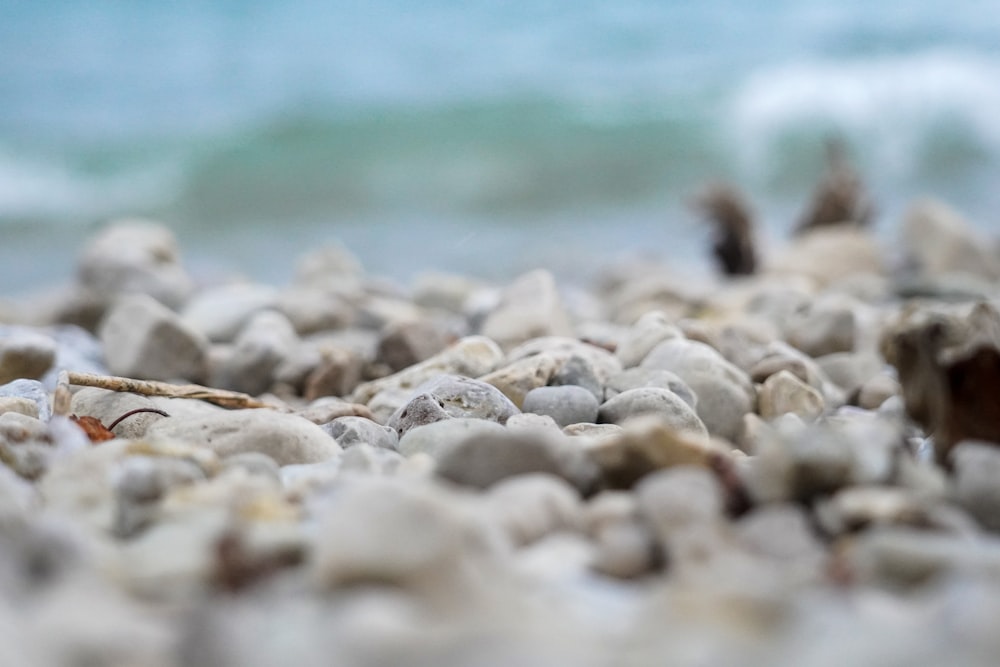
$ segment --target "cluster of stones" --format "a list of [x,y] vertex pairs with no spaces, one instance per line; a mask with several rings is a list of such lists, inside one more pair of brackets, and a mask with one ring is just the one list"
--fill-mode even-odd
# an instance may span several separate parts
[[[834,654],[860,666],[894,662],[987,664],[1000,648],[992,623],[1000,607],[1000,447],[963,440],[935,458],[932,432],[911,417],[896,368],[886,363],[883,344],[914,310],[931,309],[958,321],[1000,296],[998,255],[948,208],[925,202],[903,221],[903,258],[888,257],[862,229],[832,227],[809,232],[769,259],[764,272],[735,282],[698,282],[643,261],[602,270],[593,287],[559,285],[547,270],[531,271],[500,287],[453,275],[424,275],[407,291],[366,274],[345,250],[331,247],[304,257],[290,286],[278,288],[245,282],[201,285],[183,268],[172,234],[157,224],[129,220],[104,228],[82,252],[77,283],[49,297],[0,304],[0,469],[0,665],[362,665],[655,664],[826,665]],[[157,408],[118,423],[114,440],[93,444],[67,416],[51,414],[57,372],[67,369],[154,380],[195,382],[261,396],[276,409],[227,410],[198,401],[76,388],[70,412],[108,423],[136,408]]]

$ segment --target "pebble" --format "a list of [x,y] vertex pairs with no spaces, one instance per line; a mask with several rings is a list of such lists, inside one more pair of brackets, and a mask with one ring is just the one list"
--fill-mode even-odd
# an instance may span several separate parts
[[604,402],[599,408],[599,421],[607,423],[623,424],[626,420],[641,415],[655,415],[661,419],[667,427],[680,431],[689,431],[707,436],[708,430],[688,403],[668,389],[653,387],[643,387],[625,391]]
[[374,361],[384,364],[393,372],[397,372],[425,360],[442,351],[449,343],[447,332],[428,319],[419,319],[411,321],[404,320],[387,325],[380,333]]
[[577,490],[562,478],[548,474],[530,473],[507,478],[493,485],[486,493],[484,498],[487,520],[498,524],[512,544],[519,547],[535,542],[556,531],[574,531],[580,528],[582,521],[582,504]]
[[553,274],[545,270],[534,270],[518,277],[502,291],[498,305],[486,316],[481,328],[481,333],[497,342],[504,349],[511,349],[528,340],[544,336],[570,336],[573,332],[571,322],[560,297]]
[[610,377],[605,388],[603,400],[608,400],[627,390],[645,387],[657,387],[669,390],[679,397],[693,409],[697,408],[697,397],[694,393],[676,374],[666,370],[634,367],[623,370]]
[[44,421],[48,421],[51,415],[51,408],[48,393],[42,383],[36,380],[21,379],[12,381],[0,386],[0,397],[15,399],[22,401],[28,401],[34,405],[34,414],[28,414]]
[[399,436],[393,428],[380,425],[370,419],[356,416],[344,416],[332,420],[320,427],[335,439],[342,448],[347,449],[360,444],[365,444],[375,447],[394,451],[398,448]]
[[112,306],[101,325],[99,334],[104,350],[109,370],[115,375],[148,380],[168,380],[181,379],[199,382],[206,376],[208,340],[192,329],[175,313],[144,293],[123,297]]
[[173,418],[160,420],[146,431],[145,437],[151,440],[175,441],[209,449],[222,458],[244,452],[258,452],[268,455],[280,465],[321,462],[333,457],[342,450],[334,439],[320,427],[299,416],[262,409],[224,411],[209,415],[184,419]]
[[0,386],[18,379],[27,379],[34,380],[41,379],[52,366],[56,357],[56,345],[50,337],[28,329],[1,327],[0,332]]
[[600,402],[604,400],[605,389],[600,373],[593,363],[584,356],[573,354],[565,360],[548,381],[549,386],[577,386],[588,390]]
[[680,329],[673,324],[665,313],[658,311],[651,311],[641,316],[626,332],[615,352],[623,368],[628,369],[638,366],[651,350],[663,341],[683,337]]
[[951,455],[955,473],[955,497],[959,504],[986,529],[993,532],[1000,532],[1000,488],[996,482],[1000,477],[1000,453],[995,444],[966,441],[956,446]]
[[445,453],[462,442],[485,436],[498,436],[507,432],[498,422],[475,418],[450,418],[409,429],[399,439],[398,449],[401,454],[410,457],[420,454],[426,455],[436,460],[441,459]]
[[274,308],[277,304],[278,292],[274,287],[248,283],[234,283],[226,285],[204,289],[193,295],[181,311],[181,317],[186,324],[203,335],[211,342],[232,342],[253,316],[263,310]]
[[822,414],[824,409],[824,402],[821,394],[787,370],[782,370],[767,378],[758,391],[758,412],[765,419],[771,419],[787,413],[793,413],[807,421],[813,420]]
[[554,357],[544,354],[540,354],[515,361],[479,378],[483,382],[492,385],[501,391],[517,408],[521,408],[528,393],[537,388],[546,386],[556,371],[559,365]]
[[251,316],[234,341],[231,353],[213,371],[212,385],[257,396],[272,388],[278,367],[291,357],[299,341],[292,323],[282,314],[273,310],[262,310]]
[[534,388],[525,395],[522,410],[527,413],[532,413],[549,416],[561,427],[579,423],[593,423],[597,422],[600,405],[592,393],[583,387],[571,384],[560,386],[545,386]]
[[393,414],[386,424],[402,434],[411,427],[450,417],[468,417],[491,420],[502,424],[520,411],[500,390],[482,381],[456,375],[440,375],[417,388],[415,396]]

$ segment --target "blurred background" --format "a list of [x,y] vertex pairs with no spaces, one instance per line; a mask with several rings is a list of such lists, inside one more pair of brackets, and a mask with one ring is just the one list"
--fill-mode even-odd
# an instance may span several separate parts
[[156,217],[172,225],[190,262],[280,283],[290,277],[294,256],[336,238],[358,255],[368,270],[400,279],[429,268],[497,277],[540,263],[573,275],[632,251],[699,265],[707,231],[683,201],[705,181],[726,177],[747,191],[774,238],[788,232],[822,170],[824,137],[842,135],[879,202],[879,227],[891,229],[908,200],[925,193],[949,200],[981,228],[1000,227],[1000,12],[977,0],[813,0],[752,3],[737,0],[379,1],[366,2],[181,0],[164,2],[6,0],[0,14],[0,294],[68,279],[79,244],[103,219],[124,214]]

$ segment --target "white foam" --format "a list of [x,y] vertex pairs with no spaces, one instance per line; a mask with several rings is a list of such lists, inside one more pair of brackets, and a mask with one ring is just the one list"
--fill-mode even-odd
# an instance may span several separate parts
[[879,169],[887,170],[894,179],[904,180],[912,176],[921,147],[934,132],[946,128],[963,133],[988,152],[1000,157],[1000,62],[983,57],[955,52],[935,51],[909,55],[843,62],[808,62],[761,70],[749,76],[733,95],[730,117],[736,146],[740,146],[747,166],[766,166],[778,143],[792,133],[828,129],[865,143]]

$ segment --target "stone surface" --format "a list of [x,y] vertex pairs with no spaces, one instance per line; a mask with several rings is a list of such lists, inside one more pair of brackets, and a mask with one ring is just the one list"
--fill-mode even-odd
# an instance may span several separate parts
[[787,370],[782,370],[766,379],[758,392],[758,412],[764,419],[771,419],[787,413],[793,413],[807,421],[817,418],[824,411],[824,402],[821,394]]
[[492,385],[501,391],[517,408],[521,408],[527,394],[538,387],[544,387],[550,380],[560,365],[552,355],[540,354],[515,361],[479,378],[483,382]]
[[649,352],[661,342],[670,339],[684,337],[681,332],[664,312],[652,311],[639,318],[626,333],[615,352],[625,370],[639,365]]
[[366,444],[374,447],[392,450],[397,450],[399,442],[399,437],[396,431],[392,428],[380,425],[370,419],[354,416],[344,416],[335,419],[321,426],[328,434],[336,440],[340,446],[346,449],[361,444]]
[[486,318],[482,325],[481,333],[494,340],[505,349],[510,349],[530,339],[548,335],[567,336],[572,335],[572,327],[558,291],[554,278],[550,272],[543,270],[535,270],[519,276],[503,290],[499,303]]
[[298,337],[290,321],[281,313],[271,310],[261,310],[251,316],[234,341],[232,352],[213,374],[214,386],[254,395],[264,393],[273,385],[277,368],[292,355],[298,343]]
[[[107,427],[127,413],[139,409],[160,409],[154,401],[149,398],[127,392],[116,392],[89,387],[85,387],[74,393],[71,403],[71,413],[80,417],[87,416],[95,418]],[[112,431],[117,437],[135,439],[142,437],[150,426],[160,420],[164,419],[163,415],[150,412],[142,412],[122,420]]]
[[18,379],[40,379],[52,366],[56,357],[56,344],[50,337],[28,329],[18,329],[0,332],[0,386]]
[[681,339],[669,339],[660,343],[642,360],[641,367],[671,371],[680,377],[697,396],[697,414],[710,433],[734,441],[738,440],[742,427],[743,416],[753,410],[756,400],[755,392],[748,376],[709,346],[703,343]]
[[383,363],[394,373],[427,359],[443,350],[449,342],[447,333],[433,322],[425,319],[410,321],[402,321],[390,324],[380,333],[375,358],[377,362]]
[[656,415],[670,428],[681,431],[691,431],[698,434],[708,435],[708,431],[691,406],[679,396],[668,389],[653,387],[643,387],[624,391],[603,403],[599,410],[599,418],[600,422],[622,424],[627,420],[639,415]]
[[563,478],[583,493],[592,490],[597,480],[597,469],[584,452],[573,444],[562,434],[505,432],[493,434],[479,434],[469,437],[446,449],[438,461],[437,474],[450,481],[463,485],[484,489],[506,478],[532,473],[547,473]]
[[503,480],[491,486],[485,497],[487,521],[496,522],[514,545],[523,546],[536,541],[558,530],[577,530],[581,523],[581,502],[577,490],[563,479],[547,474],[524,474]]
[[697,406],[697,398],[694,393],[676,374],[669,371],[658,369],[633,367],[611,376],[608,380],[604,394],[604,400],[608,400],[625,391],[643,387],[657,387],[670,390],[695,410]]
[[100,327],[100,337],[107,360],[108,367],[112,374],[138,379],[159,380],[182,379],[199,382],[206,376],[208,342],[203,336],[189,327],[173,312],[147,295],[137,294],[123,297],[112,306]]
[[493,421],[474,418],[450,418],[409,429],[399,438],[398,451],[407,457],[423,454],[439,460],[449,450],[461,442],[480,437],[506,434],[504,427]]
[[1000,278],[1000,262],[990,243],[978,233],[955,211],[940,201],[924,200],[914,204],[904,217],[901,235],[903,248],[910,259],[923,273],[935,276],[957,273],[967,274],[989,280]]
[[599,402],[604,401],[604,379],[602,379],[601,373],[592,361],[581,355],[573,354],[567,358],[550,378],[548,384],[552,386],[578,386],[590,391]]
[[326,347],[319,352],[318,364],[309,372],[304,385],[304,396],[307,400],[311,401],[324,396],[345,396],[350,394],[360,383],[363,377],[365,365],[365,359],[355,351],[338,347]]
[[0,386],[0,397],[6,397],[26,400],[33,403],[37,414],[33,415],[44,421],[48,421],[51,415],[51,408],[48,393],[43,385],[35,380],[20,379],[10,382]]
[[1000,450],[993,444],[968,441],[957,445],[951,454],[955,472],[955,496],[960,505],[985,528],[993,532],[1000,532],[1000,486],[997,481],[1000,477]]
[[522,408],[524,412],[550,416],[560,427],[578,423],[593,423],[597,421],[600,404],[592,393],[583,387],[575,385],[564,385],[562,386],[544,386],[533,389],[526,394]]
[[386,425],[396,429],[401,435],[410,428],[449,417],[466,417],[486,419],[503,424],[511,416],[520,412],[515,405],[494,386],[475,379],[454,375],[440,375],[418,387],[413,397],[390,417]]
[[258,452],[268,455],[280,465],[321,462],[331,458],[342,450],[336,441],[320,427],[298,416],[260,409],[226,411],[198,418],[161,420],[147,430],[145,437],[152,440],[182,442],[213,450],[220,458],[246,452]]

